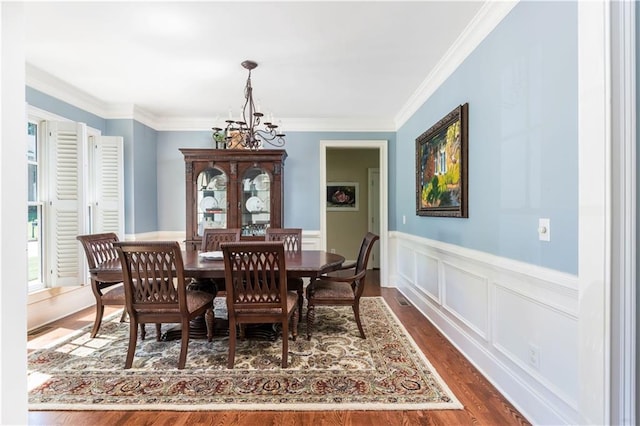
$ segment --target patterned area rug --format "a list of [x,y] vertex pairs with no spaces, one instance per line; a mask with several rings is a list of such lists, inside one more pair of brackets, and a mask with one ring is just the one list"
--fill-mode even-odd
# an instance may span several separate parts
[[[350,307],[316,307],[316,330],[310,342],[306,340],[306,327],[304,321],[299,325],[299,339],[289,342],[289,368],[281,369],[281,341],[238,340],[234,370],[226,369],[228,337],[216,337],[213,342],[192,339],[189,344],[186,367],[183,371],[176,368],[180,345],[179,341],[155,342],[155,327],[147,325],[147,339],[138,342],[133,368],[123,370],[128,342],[129,323],[119,323],[119,314],[112,315],[102,326],[97,338],[89,338],[90,327],[30,355],[28,361],[29,410],[347,410],[461,409],[462,406],[414,343],[382,298],[364,298],[361,302],[361,313],[367,339],[360,338]],[[216,300],[216,316],[226,315],[223,298]]]

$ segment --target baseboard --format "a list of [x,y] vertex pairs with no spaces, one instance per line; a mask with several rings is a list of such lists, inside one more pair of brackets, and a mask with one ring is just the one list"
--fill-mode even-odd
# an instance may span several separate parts
[[422,238],[395,232],[390,235],[391,257],[391,280],[407,300],[413,304],[528,420],[535,424],[577,424],[580,418],[577,407],[579,389],[577,325],[578,305],[577,278],[564,273]]

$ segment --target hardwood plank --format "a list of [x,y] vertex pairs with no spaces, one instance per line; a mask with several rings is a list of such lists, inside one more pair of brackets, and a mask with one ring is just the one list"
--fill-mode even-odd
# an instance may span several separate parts
[[[50,425],[215,425],[251,426],[258,425],[308,425],[312,424],[361,426],[368,425],[524,425],[530,424],[447,340],[416,308],[409,304],[405,304],[402,295],[395,289],[379,287],[379,271],[371,271],[367,276],[367,295],[382,295],[392,310],[442,377],[464,406],[464,410],[342,411],[220,411],[214,412],[134,411],[31,411],[28,415],[29,424]],[[28,347],[31,351],[43,346],[67,333],[93,323],[93,309],[87,309],[78,313],[54,322],[49,329],[35,336],[30,336]],[[107,307],[106,314],[114,312],[115,308]]]

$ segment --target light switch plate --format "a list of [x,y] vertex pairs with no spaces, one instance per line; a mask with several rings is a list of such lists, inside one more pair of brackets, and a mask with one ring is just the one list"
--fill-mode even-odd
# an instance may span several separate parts
[[544,241],[550,241],[550,219],[548,218],[541,218],[539,219],[538,230],[539,240]]

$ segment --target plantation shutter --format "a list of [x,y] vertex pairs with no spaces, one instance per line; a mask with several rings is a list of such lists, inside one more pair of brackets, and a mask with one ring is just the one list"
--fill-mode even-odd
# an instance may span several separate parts
[[75,286],[81,284],[81,274],[84,259],[81,254],[81,248],[76,238],[84,228],[83,201],[83,165],[84,153],[83,146],[86,139],[86,128],[83,123],[67,122],[46,122],[48,163],[48,218],[47,225],[48,269],[51,286]]
[[124,239],[124,186],[123,163],[123,137],[101,136],[94,138],[92,146],[92,160],[90,164],[93,191],[92,198],[92,233],[114,232],[122,239]]

